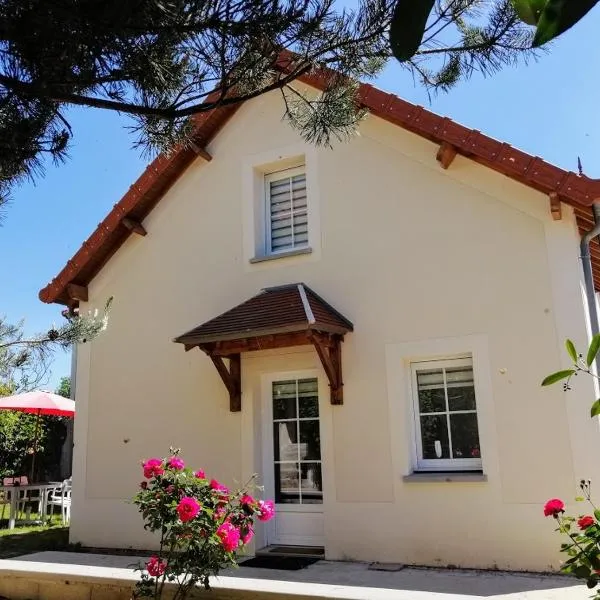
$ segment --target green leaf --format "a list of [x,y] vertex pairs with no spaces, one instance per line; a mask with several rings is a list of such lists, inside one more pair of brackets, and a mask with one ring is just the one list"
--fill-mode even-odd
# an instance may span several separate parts
[[520,19],[524,22],[530,25],[535,25],[537,24],[546,2],[546,0],[512,0],[513,5]]
[[575,497],[575,501],[578,502],[582,502],[586,499],[584,497],[578,496],[579,497]]
[[590,416],[593,417],[598,416],[600,413],[600,399],[597,399],[592,405],[590,411]]
[[568,339],[567,339],[565,343],[566,349],[571,359],[576,363],[578,359],[578,355],[574,345],[572,341]]
[[595,334],[590,343],[586,359],[586,363],[588,367],[592,365],[600,348],[600,334]]
[[573,572],[578,578],[586,579],[590,577],[591,571],[589,567],[582,565],[580,565],[574,569]]
[[546,377],[542,382],[541,386],[546,386],[551,385],[574,374],[576,370],[572,369],[567,369],[569,370],[564,370],[556,372]]
[[435,3],[435,0],[398,0],[393,13],[389,35],[391,49],[394,56],[401,62],[408,61],[415,55],[421,43],[424,33],[428,17]]
[[597,585],[598,581],[597,577],[593,576],[589,578],[588,579],[586,583],[586,584],[589,589],[593,589]]
[[537,29],[532,46],[538,47],[548,42],[566,31],[574,25],[590,11],[599,0],[548,0],[537,23]]

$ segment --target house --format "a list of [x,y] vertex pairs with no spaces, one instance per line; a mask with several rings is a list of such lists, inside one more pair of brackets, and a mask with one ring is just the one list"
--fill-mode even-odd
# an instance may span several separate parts
[[[600,182],[569,172],[365,84],[358,95],[370,112],[357,138],[330,151],[306,145],[282,119],[281,97],[275,91],[239,106],[217,109],[198,118],[195,145],[155,159],[39,298],[87,311],[115,296],[110,325],[102,337],[77,349],[75,454],[71,541],[97,547],[147,547],[152,544],[133,505],[127,503],[140,481],[139,461],[180,446],[187,461],[232,486],[260,473],[267,497],[277,499],[277,518],[256,533],[255,550],[275,545],[321,547],[329,559],[540,570],[559,564],[558,540],[541,509],[548,497],[574,498],[579,478],[600,479],[598,423],[587,412],[595,393],[589,378],[580,378],[572,391],[539,387],[543,376],[569,364],[562,341],[568,337],[585,347],[589,328],[579,253],[580,234],[593,226],[592,204],[600,198]],[[600,286],[600,247],[591,244],[596,286]],[[301,84],[318,88],[320,79],[308,75]]]

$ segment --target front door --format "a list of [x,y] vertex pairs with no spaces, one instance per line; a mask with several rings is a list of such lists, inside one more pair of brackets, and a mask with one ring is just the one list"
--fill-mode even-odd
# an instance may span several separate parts
[[279,545],[324,546],[323,511],[323,480],[320,433],[318,381],[316,377],[282,377],[269,379],[265,395],[265,422],[267,435],[265,441],[266,468],[265,479],[267,492],[273,495],[276,505],[276,517],[270,524],[267,533],[267,544]]

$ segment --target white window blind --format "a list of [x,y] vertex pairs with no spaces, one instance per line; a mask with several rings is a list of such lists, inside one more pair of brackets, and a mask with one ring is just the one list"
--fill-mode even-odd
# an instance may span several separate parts
[[265,177],[265,181],[267,208],[267,252],[274,253],[308,246],[308,218],[305,168],[301,167],[271,174]]

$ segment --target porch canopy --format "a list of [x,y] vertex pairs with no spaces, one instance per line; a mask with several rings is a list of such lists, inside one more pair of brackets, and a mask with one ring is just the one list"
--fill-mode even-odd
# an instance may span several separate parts
[[[353,330],[353,324],[306,285],[299,283],[263,289],[259,294],[176,338],[175,342],[184,344],[186,351],[198,346],[211,358],[229,392],[231,411],[241,411],[241,353],[252,351],[307,345],[314,345],[329,381],[332,404],[343,404],[341,345],[345,334]],[[229,368],[225,365],[224,358],[229,358]]]

